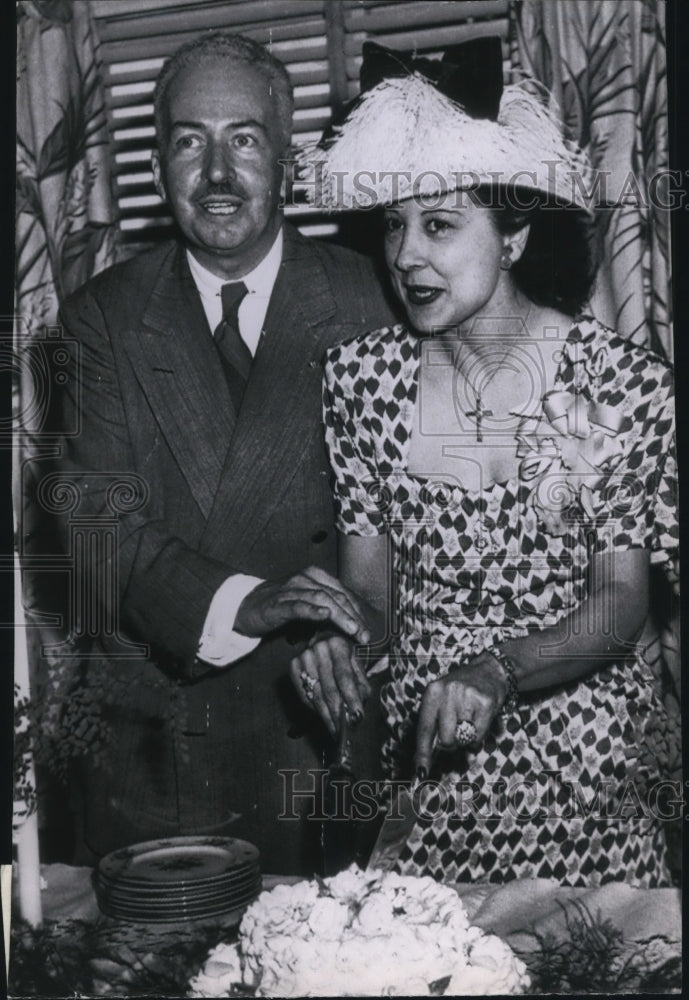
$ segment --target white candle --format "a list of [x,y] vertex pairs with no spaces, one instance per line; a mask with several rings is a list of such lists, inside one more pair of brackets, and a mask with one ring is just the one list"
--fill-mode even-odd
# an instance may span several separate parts
[[42,924],[42,906],[40,892],[40,867],[37,816],[35,810],[24,822],[16,835],[17,849],[17,861],[19,908],[20,916],[35,928]]
[[[13,834],[17,849],[17,872],[20,916],[35,927],[42,923],[42,909],[40,893],[40,864],[38,834],[37,810],[23,819],[21,807],[18,815],[15,807],[15,822],[20,824]],[[15,655],[14,660],[15,680],[20,698],[30,695],[29,669],[25,619],[22,599],[21,578],[17,556],[15,552],[15,570],[14,574],[15,596],[14,604],[15,616]],[[32,789],[36,787],[33,757],[28,762],[27,783]]]
[[6,971],[6,982],[9,976],[10,921],[12,867],[8,864],[0,865],[0,889],[2,900],[2,915],[4,935],[4,944]]

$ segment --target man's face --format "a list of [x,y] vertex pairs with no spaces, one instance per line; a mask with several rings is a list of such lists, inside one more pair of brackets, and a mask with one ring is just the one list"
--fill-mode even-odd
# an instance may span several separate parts
[[271,247],[282,220],[278,209],[282,171],[278,161],[285,147],[269,79],[248,65],[215,58],[204,58],[198,65],[184,68],[172,80],[168,90],[165,136],[160,136],[161,148],[153,157],[154,180],[159,193],[167,199],[189,247],[201,264],[217,275],[230,279],[241,277],[257,265]]

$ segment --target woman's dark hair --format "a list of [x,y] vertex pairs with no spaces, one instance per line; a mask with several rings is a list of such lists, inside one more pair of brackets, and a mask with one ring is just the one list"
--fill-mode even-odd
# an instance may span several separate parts
[[598,266],[598,255],[594,223],[588,214],[582,210],[563,205],[530,191],[486,185],[464,193],[494,212],[494,220],[499,233],[507,235],[517,232],[526,225],[531,226],[523,254],[512,266],[511,273],[518,287],[530,300],[539,305],[553,307],[571,316],[578,314],[587,302],[592,291]]

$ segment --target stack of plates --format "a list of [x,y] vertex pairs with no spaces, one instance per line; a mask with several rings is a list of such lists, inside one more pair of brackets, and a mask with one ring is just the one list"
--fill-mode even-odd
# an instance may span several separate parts
[[176,923],[182,921],[213,918],[232,914],[238,917],[262,889],[258,850],[250,843],[234,838],[191,836],[152,841],[117,850],[103,858],[96,869],[95,887],[99,908],[108,916],[131,921]]

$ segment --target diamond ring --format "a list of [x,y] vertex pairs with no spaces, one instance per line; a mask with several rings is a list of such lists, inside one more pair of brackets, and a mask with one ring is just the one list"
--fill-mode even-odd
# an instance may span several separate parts
[[303,669],[300,674],[300,680],[306,697],[309,701],[313,700],[315,689],[319,682],[318,678],[314,678]]
[[455,735],[456,742],[461,746],[465,746],[477,741],[478,737],[477,731],[474,723],[468,720],[463,720],[458,724]]

